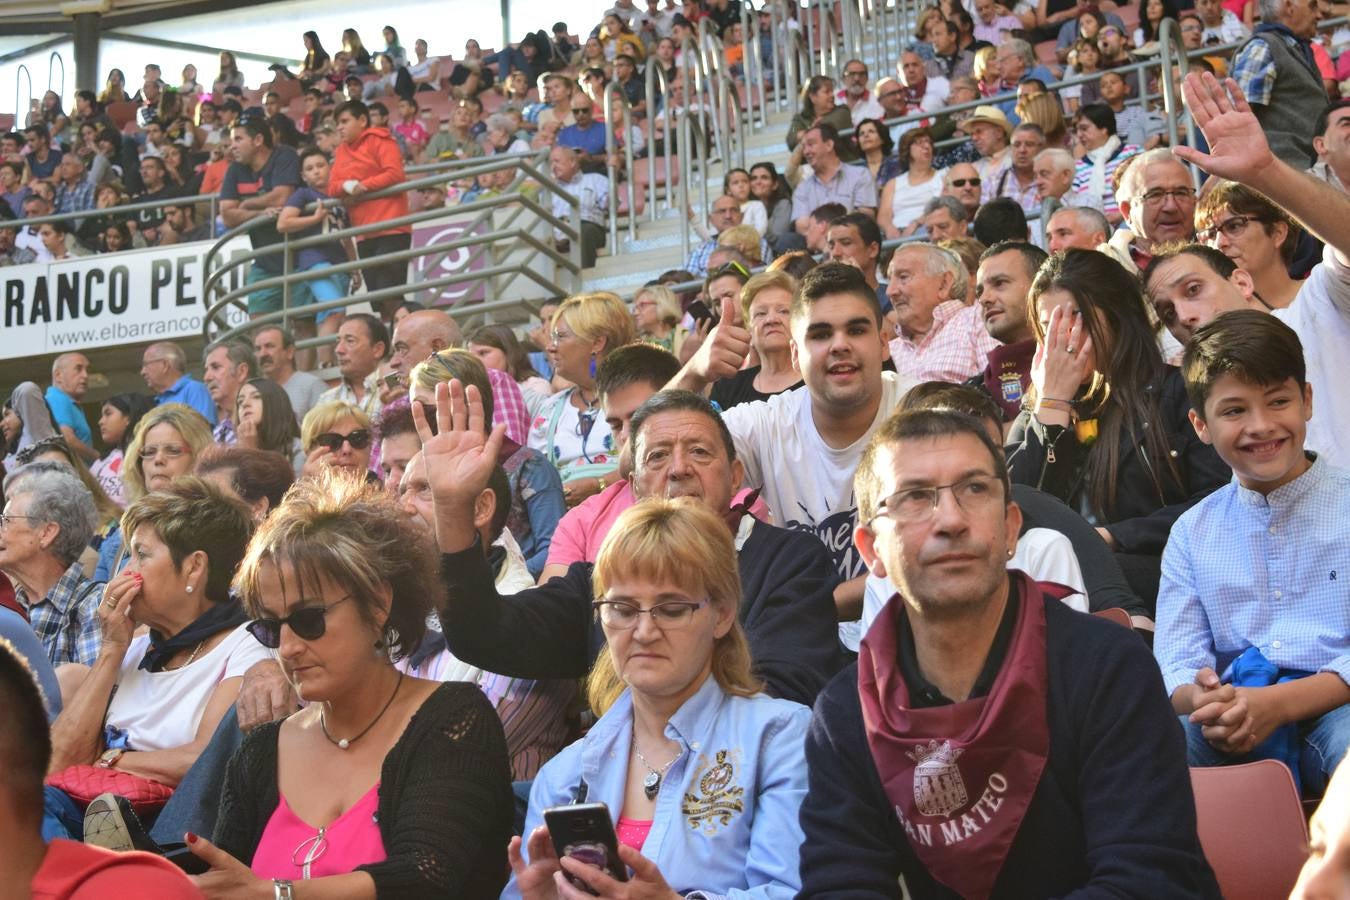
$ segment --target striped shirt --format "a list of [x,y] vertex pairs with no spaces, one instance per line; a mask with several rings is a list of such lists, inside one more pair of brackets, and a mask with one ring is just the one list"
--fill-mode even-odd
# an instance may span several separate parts
[[1278,668],[1313,672],[1330,671],[1350,684],[1350,540],[1350,473],[1318,459],[1299,478],[1264,495],[1233,482],[1202,500],[1176,520],[1163,556],[1161,584],[1158,597],[1155,651],[1169,696],[1181,685],[1192,683],[1199,669],[1212,666],[1224,679],[1233,660],[1253,646]]

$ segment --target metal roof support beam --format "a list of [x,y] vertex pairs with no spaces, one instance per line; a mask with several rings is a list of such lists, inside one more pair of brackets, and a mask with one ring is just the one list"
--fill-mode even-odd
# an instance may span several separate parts
[[76,14],[73,18],[74,36],[75,85],[77,90],[89,90],[97,93],[100,87],[99,56],[100,34],[100,14],[92,12]]

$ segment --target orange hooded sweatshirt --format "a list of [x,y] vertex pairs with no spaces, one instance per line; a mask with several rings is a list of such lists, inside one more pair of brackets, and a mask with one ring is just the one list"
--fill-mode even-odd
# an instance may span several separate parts
[[[335,151],[328,187],[328,196],[341,198],[349,196],[342,186],[349,180],[356,179],[369,192],[378,191],[404,181],[405,175],[402,158],[397,143],[386,128],[373,127],[365,129],[354,143],[340,143]],[[399,194],[391,197],[359,201],[348,208],[352,226],[366,225],[407,215],[409,210],[406,194]],[[411,233],[411,225],[404,225],[363,235],[359,240],[390,234]]]

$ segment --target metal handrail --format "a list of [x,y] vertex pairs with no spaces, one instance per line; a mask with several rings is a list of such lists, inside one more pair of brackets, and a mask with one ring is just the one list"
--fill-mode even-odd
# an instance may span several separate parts
[[[679,181],[680,214],[687,216],[691,208],[689,194],[695,156],[699,165],[702,206],[705,217],[709,206],[707,179],[707,157],[706,152],[707,136],[701,122],[697,121],[693,113],[687,105],[679,113],[679,131],[681,170],[681,177]],[[690,257],[690,227],[680,228],[682,261]]]
[[53,90],[53,63],[60,64],[60,87],[55,89],[58,97],[64,96],[64,88],[66,75],[65,70],[64,61],[61,55],[58,51],[54,50],[49,54],[48,65],[49,69],[48,90]]
[[[693,49],[695,84],[699,99],[706,103],[706,107],[712,114],[714,138],[720,155],[726,158],[726,137],[722,130],[717,111],[716,93],[705,52],[708,27],[708,19],[699,19],[697,30],[697,39],[687,36],[684,46],[685,69],[689,69],[690,54],[689,49]],[[690,103],[691,95],[686,81],[685,88],[686,105]]]
[[[15,130],[19,129],[28,124],[27,118],[27,111],[31,105],[32,97],[32,79],[31,72],[25,64],[21,64],[16,68],[15,101]],[[26,78],[28,83],[28,95],[29,103],[25,105],[20,104],[21,91],[19,80],[20,76]]]
[[[527,175],[546,190],[564,197],[571,211],[571,221],[561,220],[519,191],[448,208],[427,209],[394,218],[296,240],[285,234],[281,243],[256,249],[252,254],[220,264],[215,264],[225,243],[271,220],[264,217],[255,217],[230,230],[208,251],[204,263],[207,274],[202,295],[218,298],[208,306],[202,326],[206,337],[211,340],[213,327],[227,306],[245,308],[247,295],[260,289],[279,287],[284,291],[282,309],[225,331],[226,335],[237,335],[271,322],[282,322],[301,311],[290,307],[291,284],[351,272],[378,262],[401,262],[439,254],[439,258],[460,247],[472,247],[466,267],[490,249],[495,241],[507,239],[533,247],[572,275],[573,289],[580,287],[580,204],[560,184],[525,160],[543,154],[511,154],[476,160],[478,164],[407,181],[365,195],[367,199],[377,199],[443,183],[451,178],[468,177],[518,166],[522,174],[512,183],[518,186]],[[453,213],[480,213],[465,226],[464,238],[382,255],[378,258],[352,260],[321,269],[299,272],[289,271],[290,251],[434,219]],[[454,275],[367,292],[361,298],[370,302],[449,286],[460,282],[509,275],[511,280],[523,274],[560,296],[562,289],[542,277],[526,264],[487,267]],[[229,271],[257,258],[278,253],[287,254],[282,273],[222,293],[220,281]],[[526,228],[509,229],[509,225],[527,208],[570,240],[570,252],[567,257],[542,242]],[[510,204],[518,205],[502,227],[481,235],[479,227],[495,210]],[[305,316],[350,304],[350,297],[304,306]],[[306,211],[342,203],[337,197],[308,205]],[[333,340],[330,335],[301,342],[306,346],[315,346]],[[485,304],[475,304],[474,310],[485,309]]]
[[668,206],[673,203],[672,166],[674,141],[669,138],[673,132],[671,115],[667,111],[670,105],[669,86],[666,76],[660,65],[649,63],[645,69],[645,96],[647,111],[645,119],[648,152],[647,157],[649,199],[647,212],[649,221],[655,222],[657,203],[656,166],[656,134],[655,130],[657,87],[659,81],[662,112],[666,123],[662,137],[663,150],[666,160],[666,202]]
[[761,53],[762,46],[756,13],[749,2],[742,2],[741,7],[742,43],[745,50],[745,58],[743,64],[747,88],[747,99],[751,107],[755,107],[754,97],[757,90],[759,98],[758,106],[762,122],[767,123],[768,102],[766,97],[765,80]]
[[[1162,21],[1159,31],[1159,40],[1161,45],[1160,62],[1160,84],[1169,137],[1169,146],[1178,146],[1179,134],[1177,124],[1181,105],[1175,91],[1175,84],[1170,76],[1174,62],[1174,53],[1179,53],[1182,58],[1186,58],[1186,49],[1182,40],[1178,22],[1169,16]],[[1195,125],[1193,117],[1186,115],[1186,142],[1188,146],[1195,146]],[[1198,188],[1200,183],[1198,171],[1193,170],[1192,174]]]
[[[618,176],[614,162],[616,139],[612,122],[613,98],[617,92],[624,115],[624,127],[626,134],[634,126],[631,106],[621,86],[615,82],[610,82],[603,90],[602,107],[605,123],[606,170],[608,181],[608,238],[610,254],[618,255],[618,200],[617,196]],[[628,199],[628,227],[630,240],[636,240],[636,224],[637,214],[633,181],[634,163],[632,140],[626,136],[624,143],[624,154],[628,176],[625,180]]]

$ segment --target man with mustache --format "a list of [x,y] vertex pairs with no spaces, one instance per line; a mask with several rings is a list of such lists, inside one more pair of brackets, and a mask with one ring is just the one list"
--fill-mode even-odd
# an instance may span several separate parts
[[254,348],[259,369],[263,376],[275,382],[287,392],[298,423],[319,401],[319,397],[327,388],[326,384],[316,376],[296,368],[296,350],[294,338],[290,333],[278,326],[265,326],[254,334]]

